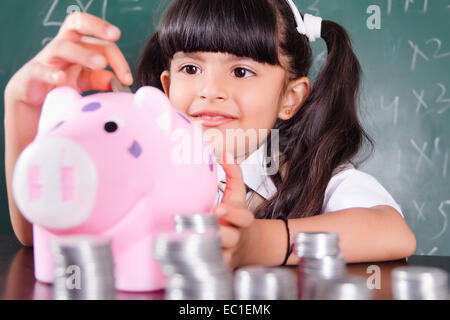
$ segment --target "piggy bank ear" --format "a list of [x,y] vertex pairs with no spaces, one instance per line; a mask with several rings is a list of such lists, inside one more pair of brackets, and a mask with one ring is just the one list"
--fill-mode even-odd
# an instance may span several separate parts
[[145,108],[151,108],[151,112],[153,113],[158,124],[163,130],[169,132],[171,127],[172,107],[168,98],[162,91],[157,88],[148,86],[144,86],[137,91],[135,95],[134,102],[136,107]]
[[47,95],[43,105],[39,122],[38,135],[47,132],[63,121],[69,121],[77,111],[74,102],[82,98],[80,94],[72,88],[68,87],[60,87],[52,90]]

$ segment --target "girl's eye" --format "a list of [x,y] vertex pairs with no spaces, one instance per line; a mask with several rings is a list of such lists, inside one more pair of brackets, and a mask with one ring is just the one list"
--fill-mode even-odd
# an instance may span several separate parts
[[[246,78],[250,76],[255,74],[251,71],[245,68],[239,67],[240,68],[236,68],[233,72],[237,78]],[[195,66],[191,65],[187,65],[181,68],[183,69],[180,70],[185,70],[186,73],[192,75],[197,74],[199,70],[199,68]],[[246,74],[250,73],[250,75],[246,76]]]
[[186,70],[186,73],[191,74],[196,74],[196,69],[199,69],[195,66],[191,65],[187,65],[181,68],[183,69],[180,70]]
[[255,74],[251,71],[245,68],[242,68],[240,67],[235,69],[235,73],[238,78],[246,78],[245,76],[246,72],[248,72],[254,75]]

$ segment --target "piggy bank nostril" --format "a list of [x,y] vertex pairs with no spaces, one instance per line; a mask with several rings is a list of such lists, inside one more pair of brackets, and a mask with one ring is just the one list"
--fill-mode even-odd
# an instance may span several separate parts
[[104,128],[106,132],[111,133],[115,132],[118,128],[118,127],[117,123],[110,121],[105,124]]

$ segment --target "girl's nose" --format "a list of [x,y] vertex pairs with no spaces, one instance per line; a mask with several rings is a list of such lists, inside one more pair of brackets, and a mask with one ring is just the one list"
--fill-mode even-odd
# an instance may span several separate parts
[[220,75],[209,74],[204,76],[201,81],[199,91],[198,93],[200,98],[212,101],[221,100],[226,100],[228,95],[227,93],[226,80]]

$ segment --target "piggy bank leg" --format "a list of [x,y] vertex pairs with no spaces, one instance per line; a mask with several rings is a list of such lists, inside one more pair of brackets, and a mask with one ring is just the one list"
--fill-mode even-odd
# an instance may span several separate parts
[[115,266],[116,290],[136,292],[155,291],[164,289],[166,280],[158,261],[153,258],[153,250],[155,237],[149,235],[144,238],[127,247],[122,249],[121,252],[115,252],[113,245]]
[[54,236],[39,226],[33,225],[33,239],[34,261],[34,268],[35,278],[39,281],[46,283],[53,283],[55,278],[55,265],[53,256],[51,252],[50,244]]

